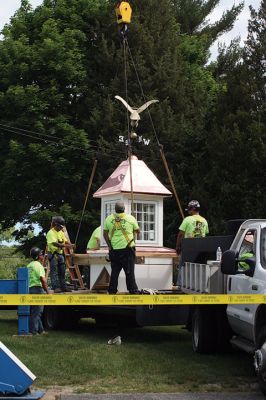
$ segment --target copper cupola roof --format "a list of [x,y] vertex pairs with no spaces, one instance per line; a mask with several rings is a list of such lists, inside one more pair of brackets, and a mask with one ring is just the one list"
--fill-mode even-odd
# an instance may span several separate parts
[[[154,195],[165,196],[171,196],[172,194],[158,179],[155,175],[142,160],[138,160],[136,156],[131,156],[132,181],[133,191],[134,193]],[[99,189],[94,193],[93,197],[101,197],[121,193],[131,193],[130,176],[130,167],[129,160],[125,160],[119,165],[111,175]]]

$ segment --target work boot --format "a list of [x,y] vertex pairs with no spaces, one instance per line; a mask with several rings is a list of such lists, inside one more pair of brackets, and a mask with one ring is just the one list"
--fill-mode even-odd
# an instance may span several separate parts
[[72,292],[72,289],[65,287],[67,288],[62,289],[62,292]]

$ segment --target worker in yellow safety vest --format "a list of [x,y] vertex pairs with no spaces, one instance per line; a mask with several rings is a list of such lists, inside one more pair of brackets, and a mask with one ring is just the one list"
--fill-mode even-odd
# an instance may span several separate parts
[[50,265],[50,269],[51,285],[54,293],[72,291],[66,287],[65,276],[65,259],[64,248],[73,249],[74,245],[68,242],[68,241],[63,230],[65,225],[64,217],[60,216],[56,216],[52,218],[51,228],[48,232],[46,236],[48,252],[48,258]]
[[[196,200],[191,200],[188,204],[186,211],[188,212],[189,216],[185,217],[180,226],[179,227],[179,232],[177,236],[176,245],[176,249],[177,255],[181,255],[181,247],[183,238],[192,238],[205,237],[209,233],[208,224],[207,220],[199,214],[200,208],[200,203]],[[178,273],[177,284],[179,286],[181,282],[181,270],[183,263],[182,258],[182,254],[179,261]],[[176,282],[173,283],[176,284]]]
[[135,237],[139,232],[139,225],[134,217],[125,213],[125,207],[123,202],[117,202],[115,205],[115,213],[110,215],[105,219],[104,226],[104,231],[103,235],[109,249],[109,256],[111,263],[111,277],[108,292],[114,294],[117,292],[119,274],[123,268],[126,276],[126,283],[128,291],[132,294],[138,293],[138,288],[135,279]]

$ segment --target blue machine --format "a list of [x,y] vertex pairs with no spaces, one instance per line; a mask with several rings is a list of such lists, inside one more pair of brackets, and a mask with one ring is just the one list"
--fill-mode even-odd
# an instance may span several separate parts
[[[29,294],[29,287],[28,268],[24,267],[17,269],[17,279],[11,280],[0,280],[0,294]],[[29,326],[30,306],[18,306],[18,335],[27,335],[29,332]]]
[[45,392],[38,392],[30,393],[29,387],[35,381],[36,377],[10,350],[0,341],[0,399],[25,399],[30,400],[28,399],[36,400],[43,396]]
[[[45,393],[38,391],[31,393],[29,388],[30,386],[36,378],[34,374],[1,342],[0,343],[0,400],[8,399],[9,400],[36,400],[41,398]],[[26,267],[17,269],[17,280],[0,280],[0,294],[28,294],[29,289],[28,269]],[[29,332],[29,326],[30,306],[18,306],[18,335],[27,335]]]

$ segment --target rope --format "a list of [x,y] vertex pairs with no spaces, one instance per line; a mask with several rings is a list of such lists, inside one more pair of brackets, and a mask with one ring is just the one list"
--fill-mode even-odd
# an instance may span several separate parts
[[86,194],[84,203],[82,213],[79,224],[75,240],[75,246],[76,246],[78,238],[80,231],[81,226],[85,211],[86,206],[87,204],[88,198],[91,188],[97,165],[98,161],[98,159],[95,159],[92,170],[89,180],[89,181]]
[[[179,198],[177,194],[173,179],[164,153],[162,144],[160,142],[155,128],[149,108],[147,109],[151,124],[154,135],[156,139],[157,145],[158,145],[161,157],[170,183],[179,211],[183,219],[184,219],[184,215]],[[127,45],[128,49],[134,69],[140,88],[142,96],[146,103],[147,99],[145,95],[137,70],[130,48],[127,41]]]
[[160,151],[161,157],[163,161],[168,177],[169,180],[174,194],[175,199],[177,203],[180,213],[182,217],[183,220],[185,216],[183,212],[179,198],[177,194],[173,180],[169,169],[168,165],[163,149],[163,148],[160,144]]
[[[133,189],[132,168],[132,150],[130,133],[129,118],[129,112],[127,109],[127,121],[128,141],[128,157],[129,163],[130,183],[131,204],[131,213],[134,217],[135,212],[134,211],[134,198]],[[128,104],[128,93],[127,74],[127,64],[126,49],[126,45],[127,41],[125,37],[123,37],[123,47],[124,63],[124,67],[125,87],[126,101]]]
[[[147,100],[146,96],[145,96],[143,88],[139,77],[135,63],[129,46],[127,41],[127,44],[129,52],[134,69],[137,79],[138,83],[140,87],[141,93],[145,103]],[[153,131],[158,145],[160,145],[159,139],[153,122],[150,112],[149,108],[147,108],[147,109],[149,116]]]

